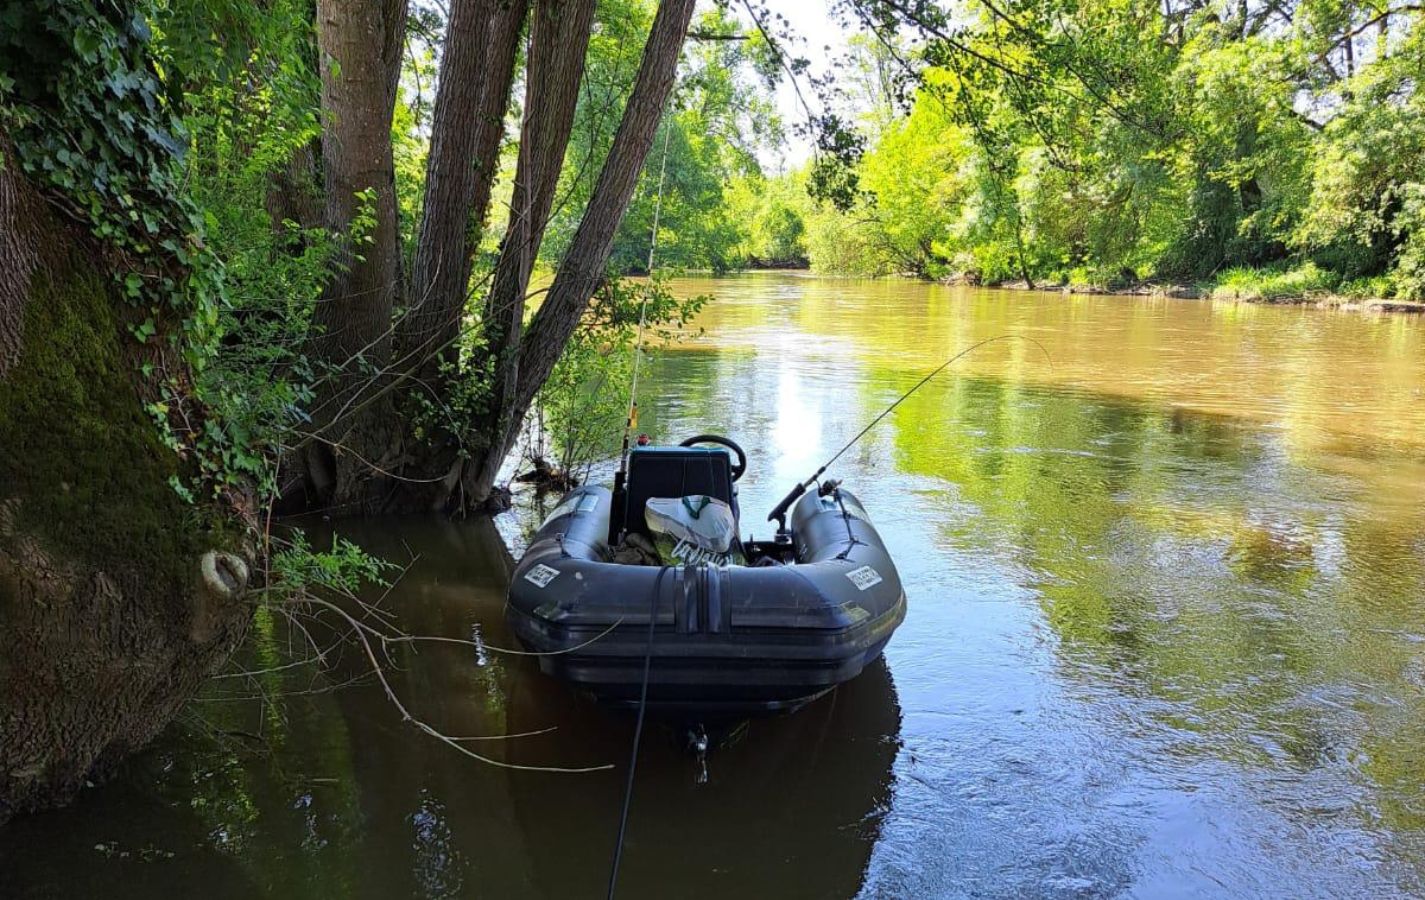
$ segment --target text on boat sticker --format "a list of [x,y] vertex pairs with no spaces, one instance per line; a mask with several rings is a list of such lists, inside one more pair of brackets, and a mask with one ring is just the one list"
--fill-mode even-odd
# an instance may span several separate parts
[[596,494],[586,494],[582,496],[577,505],[576,512],[581,513],[592,512],[597,508],[599,501],[599,496]]
[[538,587],[543,588],[561,573],[558,570],[543,564],[538,564],[524,574],[524,578]]
[[860,590],[864,591],[873,586],[881,583],[883,579],[876,570],[869,566],[863,566],[846,573],[846,577]]

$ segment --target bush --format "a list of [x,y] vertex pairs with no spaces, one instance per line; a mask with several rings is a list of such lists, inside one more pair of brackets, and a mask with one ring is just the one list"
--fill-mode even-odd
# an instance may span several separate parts
[[1211,296],[1216,299],[1261,300],[1294,299],[1314,293],[1334,292],[1339,283],[1337,277],[1319,268],[1314,263],[1309,262],[1294,268],[1258,268],[1240,267],[1227,270],[1216,279],[1211,289]]

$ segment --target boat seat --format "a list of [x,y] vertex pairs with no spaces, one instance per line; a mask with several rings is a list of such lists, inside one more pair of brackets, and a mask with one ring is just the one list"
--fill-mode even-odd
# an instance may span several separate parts
[[621,521],[611,521],[610,534],[611,541],[622,531],[641,534],[652,539],[644,514],[647,501],[654,497],[674,498],[695,495],[708,495],[730,504],[735,517],[739,514],[731,471],[730,455],[726,450],[701,447],[641,447],[630,450],[626,488],[626,500]]

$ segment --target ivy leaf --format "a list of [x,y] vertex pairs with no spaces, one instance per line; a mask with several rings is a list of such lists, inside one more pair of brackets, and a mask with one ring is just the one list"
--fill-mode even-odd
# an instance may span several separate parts
[[130,34],[140,41],[146,43],[152,38],[152,32],[145,18],[141,12],[136,11],[133,16],[130,22],[129,29]]
[[100,44],[100,40],[94,32],[82,28],[75,31],[72,41],[74,48],[86,62],[93,63],[97,61]]
[[168,483],[181,499],[190,504],[194,503],[195,499],[191,490],[179,479],[178,475],[174,474],[168,478]]

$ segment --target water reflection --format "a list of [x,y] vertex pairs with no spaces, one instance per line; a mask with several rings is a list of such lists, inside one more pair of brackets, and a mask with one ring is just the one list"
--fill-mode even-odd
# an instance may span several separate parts
[[[1388,896],[1425,894],[1425,395],[1425,326],[1412,320],[1163,300],[1052,296],[767,275],[682,285],[713,294],[705,338],[662,354],[645,379],[644,428],[664,442],[711,430],[733,435],[753,456],[741,493],[748,528],[786,491],[924,372],[972,341],[1009,331],[1034,335],[1051,351],[1052,370],[1028,344],[1000,344],[912,397],[837,465],[895,549],[910,607],[882,665],[794,717],[761,722],[711,760],[707,785],[671,734],[646,735],[622,879],[626,896]],[[517,763],[620,766],[588,777],[514,773],[475,763],[403,726],[374,684],[330,690],[357,661],[322,679],[298,668],[214,685],[228,694],[293,694],[273,703],[203,703],[207,732],[162,746],[121,783],[92,793],[74,810],[21,821],[0,832],[0,896],[150,895],[158,890],[280,896],[558,896],[598,894],[606,876],[632,725],[540,675],[529,660],[500,654],[507,559],[493,527],[516,539],[540,518],[533,510],[492,525],[419,521],[343,526],[343,534],[411,566],[386,601],[408,629],[484,641],[484,646],[405,647],[394,680],[418,716],[467,738],[558,730],[467,747]],[[289,634],[262,617],[248,667],[280,665]]]
[[[531,736],[505,741],[473,741],[467,745],[496,759],[536,765],[617,765],[612,770],[583,775],[512,772],[472,761],[402,725],[377,685],[361,682],[330,690],[362,669],[354,654],[326,678],[284,669],[217,690],[203,709],[214,732],[192,735],[143,760],[118,789],[100,790],[71,810],[23,820],[0,836],[0,892],[5,896],[150,896],[155,884],[192,888],[220,875],[234,896],[581,896],[599,894],[607,875],[633,724],[539,673],[533,661],[496,651],[514,642],[502,623],[507,553],[492,524],[408,520],[400,528],[345,525],[341,534],[410,567],[382,602],[412,632],[474,638],[488,647],[426,645],[400,655],[391,682],[414,715],[457,737]],[[796,717],[752,723],[713,756],[702,784],[698,765],[671,731],[655,728],[645,734],[621,878],[626,896],[653,896],[658,886],[680,883],[679,896],[723,896],[783,884],[785,896],[834,897],[856,892],[888,804],[899,722],[897,699],[886,666],[877,664],[853,685],[810,706]],[[246,666],[261,668],[292,636],[264,618]],[[156,847],[161,857],[140,863],[138,849]],[[217,698],[268,695],[271,703]],[[114,854],[93,848],[116,839]]]

